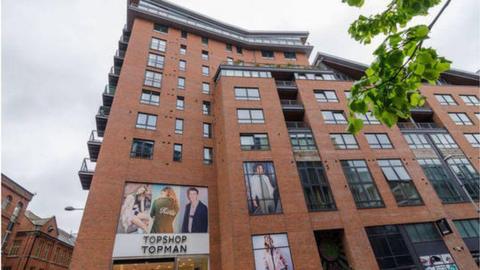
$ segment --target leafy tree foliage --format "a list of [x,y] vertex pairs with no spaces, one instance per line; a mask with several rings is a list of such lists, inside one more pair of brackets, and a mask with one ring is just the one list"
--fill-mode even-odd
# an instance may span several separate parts
[[[429,38],[428,34],[438,18],[448,5],[451,0],[447,0],[440,11],[430,25],[417,25],[406,28],[406,24],[416,16],[426,16],[431,8],[439,4],[442,0],[390,0],[384,12],[367,17],[362,15],[352,23],[348,31],[352,38],[363,44],[369,44],[374,37],[381,34],[386,35],[385,39],[374,52],[375,60],[366,70],[364,76],[353,85],[348,105],[350,110],[348,130],[352,133],[358,133],[363,127],[363,122],[355,116],[370,111],[384,124],[390,127],[396,124],[399,118],[409,118],[411,108],[423,106],[425,99],[418,90],[424,81],[435,85],[442,72],[447,71],[450,67],[450,61],[438,55],[435,49],[422,47],[423,42]],[[364,0],[341,0],[351,6],[360,7],[364,4]]]

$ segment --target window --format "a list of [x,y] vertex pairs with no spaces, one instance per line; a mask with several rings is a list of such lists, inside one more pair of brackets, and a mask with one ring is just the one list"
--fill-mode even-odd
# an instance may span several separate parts
[[203,115],[210,115],[211,113],[211,103],[207,101],[203,101],[202,108]]
[[447,170],[442,164],[440,160],[435,158],[436,159],[416,159],[422,168],[427,178],[432,185],[436,192],[438,196],[444,203],[459,202],[464,201],[462,193],[459,189],[458,185],[455,183],[453,178]]
[[201,41],[203,45],[208,45],[208,40],[209,42],[208,38],[204,37],[201,37]]
[[326,80],[336,80],[336,78],[334,74],[322,74],[323,79]]
[[441,133],[438,133],[434,134],[430,134],[430,138],[431,138],[435,146],[440,149],[457,148],[458,148],[458,146],[453,139],[449,134]]
[[480,102],[477,96],[473,95],[460,95],[461,98],[466,105],[471,106],[479,106],[480,104]]
[[182,44],[181,46],[180,44],[180,51],[179,51],[181,55],[186,55],[187,47],[187,46]]
[[182,38],[186,39],[188,35],[188,32],[183,30],[181,32],[181,38]]
[[203,137],[206,138],[211,138],[212,136],[212,127],[210,123],[203,123]]
[[233,77],[243,77],[262,78],[272,78],[271,72],[259,71],[238,70],[232,70],[222,69],[220,74],[222,75],[220,76]]
[[316,145],[311,132],[289,132],[290,140],[292,147],[293,151],[304,151],[302,150],[311,151],[315,151],[317,150]]
[[268,136],[266,133],[259,133],[257,134],[240,134],[240,140],[241,150],[247,150],[245,151],[254,150],[269,150],[270,148]]
[[153,130],[157,129],[156,128],[157,116],[152,114],[140,113],[138,113],[136,124],[136,127],[139,128]]
[[247,88],[235,87],[235,99],[238,100],[260,100],[259,88]]
[[185,78],[183,77],[178,77],[177,83],[177,87],[180,89],[185,89]]
[[274,58],[274,54],[273,51],[266,50],[262,50],[261,53],[262,57],[267,58]]
[[448,113],[453,122],[457,125],[472,125],[472,123],[470,119],[469,118],[466,113]]
[[343,111],[322,111],[322,115],[326,124],[345,124],[348,122],[343,114]]
[[426,149],[431,148],[431,146],[426,137],[426,135],[422,134],[416,134],[410,133],[412,134],[404,134],[404,137],[408,144],[411,149]]
[[140,103],[152,105],[159,105],[160,99],[160,93],[158,92],[147,90],[142,90],[141,99],[140,98]]
[[358,149],[359,147],[355,138],[352,134],[348,134],[346,133],[344,134],[330,134],[330,138],[336,149]]
[[166,42],[167,41],[156,38],[152,38],[150,46],[150,50],[151,49],[159,51],[164,52],[166,51]]
[[154,141],[139,139],[133,139],[132,148],[131,147],[130,157],[137,158],[151,159],[153,157]]
[[263,111],[262,109],[237,109],[238,124],[239,123],[253,123],[251,124],[259,123],[263,123],[265,122],[264,118]]
[[232,44],[228,44],[227,42],[226,46],[226,50],[228,51],[232,51]]
[[209,67],[207,66],[202,66],[202,75],[207,76],[209,76]]
[[239,54],[243,54],[243,49],[242,48],[237,46],[236,49],[237,53]]
[[338,102],[338,99],[334,90],[314,90],[314,94],[317,101],[318,102],[324,103],[325,102]]
[[11,195],[7,195],[3,201],[2,202],[2,210],[4,210],[8,208],[11,203],[13,198],[12,197]]
[[284,52],[284,57],[287,59],[292,60],[296,60],[296,53],[294,52]]
[[234,59],[230,57],[227,57],[227,64],[229,65],[233,65],[234,63]]
[[163,68],[164,66],[164,56],[155,54],[149,53],[148,59],[148,63],[147,65],[151,67],[159,68]]
[[342,160],[341,162],[343,170],[357,207],[362,208],[382,207],[384,206],[382,198],[380,196],[376,186],[374,183],[365,161],[363,160]]
[[208,147],[204,147],[203,152],[203,163],[206,164],[212,164],[213,162],[213,149]]
[[389,149],[393,148],[393,146],[387,134],[379,133],[373,133],[371,134],[365,134],[367,140],[370,147],[370,148],[375,149]]
[[412,180],[403,165],[400,159],[392,159],[390,160],[378,160],[378,163],[381,168],[386,179],[395,198],[399,206],[412,205],[417,205],[422,204],[420,197],[414,185]]
[[182,159],[182,144],[174,144],[173,149],[173,161],[181,161]]
[[154,23],[154,30],[158,32],[164,33],[168,33],[168,26],[162,25],[163,24]]
[[184,124],[184,120],[182,119],[177,118],[175,121],[175,133],[178,134],[183,134]]
[[22,240],[14,240],[10,249],[9,256],[17,256],[22,243]]
[[[294,269],[291,252],[290,251],[287,234],[283,233],[281,234],[272,234],[258,235],[252,236],[253,250],[253,256],[255,261],[255,265],[261,267],[256,267],[257,270],[263,269],[270,270],[287,270]],[[272,248],[270,250],[266,243],[270,243]],[[274,257],[268,257],[267,254],[273,254]]]
[[322,163],[317,161],[303,161],[301,162],[297,162],[297,166],[302,185],[307,206],[310,211],[312,211],[335,209],[335,206],[333,198],[324,170]]
[[405,269],[418,269],[411,255],[404,239],[401,234],[398,226],[394,225],[387,225],[385,226],[379,226],[366,228],[366,231],[380,269],[384,270]]
[[357,117],[362,120],[364,124],[375,125],[380,124],[380,121],[371,113],[373,112],[368,112],[364,114],[357,114]]
[[464,134],[464,135],[467,140],[472,146],[472,147],[479,148],[480,146],[480,133],[472,133],[470,134]]
[[405,228],[409,238],[410,239],[412,243],[416,243],[429,242],[433,241],[442,240],[442,239],[437,229],[434,225],[433,223],[421,223],[417,224],[412,224],[404,225],[404,229]]
[[447,158],[447,163],[451,169],[456,175],[459,181],[461,181],[470,196],[474,200],[478,200],[480,191],[480,176],[475,169],[466,158]]
[[452,105],[457,105],[457,104],[453,98],[450,94],[435,94],[435,98],[436,98],[440,105],[449,105],[454,106]]
[[176,109],[180,110],[184,110],[185,103],[184,101],[184,97],[182,96],[177,96],[176,105]]
[[186,66],[187,62],[184,60],[179,60],[179,69],[180,71],[184,71],[186,70]]
[[209,58],[209,52],[204,50],[202,50],[201,55],[202,60],[208,60]]
[[202,85],[202,93],[206,94],[210,94],[210,84],[205,82],[203,82]]
[[272,162],[261,161],[259,162],[243,162],[244,177],[247,190],[247,199],[250,215],[260,215],[281,213],[282,209],[274,167]]
[[467,219],[465,220],[454,220],[453,222],[458,231],[462,238],[476,238],[480,237],[480,224],[478,219]]
[[151,71],[146,70],[145,75],[144,85],[159,88],[161,87],[162,75],[163,74]]

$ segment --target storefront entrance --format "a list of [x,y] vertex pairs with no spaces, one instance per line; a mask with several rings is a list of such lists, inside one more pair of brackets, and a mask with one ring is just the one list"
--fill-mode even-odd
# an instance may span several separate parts
[[137,260],[119,261],[115,261],[113,265],[113,270],[208,270],[208,256],[190,256],[188,257],[166,258],[159,259]]

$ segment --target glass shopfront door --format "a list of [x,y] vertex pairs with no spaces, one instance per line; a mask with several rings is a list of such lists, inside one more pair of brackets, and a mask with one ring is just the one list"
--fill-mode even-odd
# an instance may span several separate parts
[[164,259],[152,260],[140,260],[118,261],[114,262],[113,270],[208,270],[208,256],[190,256],[186,257],[181,257]]

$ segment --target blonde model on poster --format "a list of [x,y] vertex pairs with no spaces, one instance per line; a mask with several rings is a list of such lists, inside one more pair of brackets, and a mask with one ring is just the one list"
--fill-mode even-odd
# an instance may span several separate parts
[[151,203],[151,194],[147,186],[143,185],[138,188],[136,192],[130,194],[126,197],[122,206],[121,213],[121,222],[125,233],[146,233],[148,230],[149,221],[150,219],[148,213],[150,209]]
[[264,270],[287,270],[291,269],[288,265],[287,261],[282,253],[279,249],[275,248],[273,240],[271,236],[269,235],[265,235],[264,237],[264,241],[265,251],[263,261],[264,259],[264,266],[265,266]]
[[153,225],[151,229],[151,233],[174,233],[173,223],[179,211],[179,206],[177,196],[175,192],[172,188],[167,186],[162,189],[160,193],[160,197],[156,199],[153,203],[150,213],[150,215],[153,219]]

